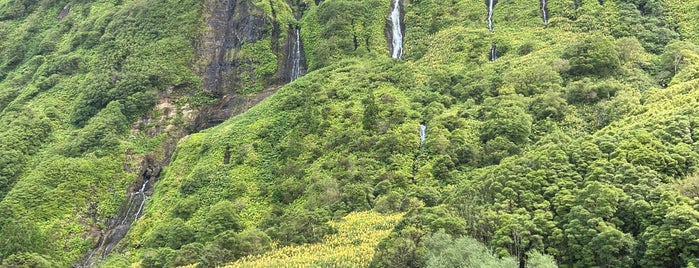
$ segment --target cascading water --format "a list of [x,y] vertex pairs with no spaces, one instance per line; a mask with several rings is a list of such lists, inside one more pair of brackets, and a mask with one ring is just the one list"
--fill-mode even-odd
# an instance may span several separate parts
[[486,2],[488,10],[487,17],[488,27],[489,31],[493,32],[493,22],[492,18],[493,14],[493,10],[496,3],[496,0],[485,0],[488,2]]
[[126,235],[134,222],[141,216],[147,197],[147,193],[150,189],[149,182],[160,174],[160,166],[149,166],[141,176],[142,183],[138,191],[130,193],[127,197],[115,218],[113,218],[107,222],[107,229],[100,237],[97,247],[93,248],[88,254],[86,258],[79,263],[75,264],[74,267],[90,267],[94,266],[102,259],[112,252],[118,244]]
[[495,61],[498,57],[496,46],[496,45],[494,42],[491,47],[490,54],[490,61]]
[[290,83],[295,80],[301,76],[301,52],[300,33],[300,29],[296,27],[295,36],[295,41],[293,42],[293,46],[289,51],[289,57],[291,65],[289,76]]
[[420,143],[421,145],[425,143],[427,134],[426,131],[426,127],[425,123],[421,123],[420,126]]
[[547,24],[548,22],[547,3],[547,1],[545,0],[541,0],[541,5],[542,17],[544,24]]
[[403,47],[402,46],[403,36],[401,27],[400,0],[394,0],[394,4],[390,14],[391,29],[392,35],[392,45],[391,58],[402,58]]
[[[133,223],[139,217],[143,207],[147,198],[145,191],[146,187],[149,181],[146,179],[138,192],[132,193],[131,194],[132,197],[130,201],[126,212],[123,218],[119,225],[129,224]],[[132,213],[132,210],[136,207],[135,204],[138,204],[138,207],[135,212]]]

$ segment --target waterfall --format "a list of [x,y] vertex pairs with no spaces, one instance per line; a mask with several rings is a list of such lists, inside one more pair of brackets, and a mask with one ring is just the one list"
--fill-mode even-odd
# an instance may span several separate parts
[[295,36],[295,40],[292,47],[289,51],[289,55],[291,66],[289,76],[290,82],[295,80],[301,76],[301,52],[300,33],[300,29],[296,27]]
[[402,46],[403,36],[401,31],[401,27],[400,18],[401,17],[400,10],[400,0],[394,0],[394,4],[392,10],[390,14],[391,27],[392,37],[392,49],[391,58],[402,58],[402,51],[403,47]]
[[495,3],[496,0],[487,0],[488,10],[487,18],[488,26],[489,31],[493,32],[493,20],[492,22],[493,11]]
[[100,236],[97,246],[89,251],[85,258],[74,265],[74,267],[92,267],[114,250],[119,243],[126,235],[134,222],[136,222],[141,215],[146,201],[148,198],[147,191],[153,188],[148,186],[151,179],[155,180],[160,173],[161,169],[160,165],[148,165],[142,173],[140,177],[142,181],[138,191],[129,194],[119,210],[116,216],[107,222],[107,227]]
[[491,47],[490,54],[490,61],[495,61],[498,57],[497,52],[496,45],[494,42]]
[[[131,200],[128,204],[127,210],[121,222],[120,223],[121,225],[125,224],[129,224],[135,221],[138,217],[147,198],[145,194],[145,189],[149,181],[146,179],[138,192],[131,193]],[[138,207],[135,213],[131,213],[134,208],[136,203],[138,203]]]
[[420,129],[420,143],[421,145],[425,143],[426,139],[426,127],[425,123],[421,123],[420,126],[419,131]]
[[547,24],[548,22],[547,5],[547,1],[545,0],[541,0],[541,6],[542,16],[544,24]]

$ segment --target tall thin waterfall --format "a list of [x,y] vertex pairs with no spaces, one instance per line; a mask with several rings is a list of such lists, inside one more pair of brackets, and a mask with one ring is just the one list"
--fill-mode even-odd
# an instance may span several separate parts
[[290,82],[295,80],[301,76],[301,51],[300,34],[300,30],[298,27],[295,32],[295,40],[289,54],[291,65],[290,72],[289,76]]
[[490,61],[495,61],[498,57],[496,46],[496,45],[494,42],[491,47],[490,54]]
[[425,123],[421,123],[420,128],[420,143],[421,145],[425,143],[427,134],[426,133],[426,127]]
[[496,0],[487,0],[488,8],[488,12],[487,17],[488,27],[489,31],[493,32],[493,20],[492,22],[493,11],[495,3]]
[[547,24],[548,22],[547,4],[547,1],[545,0],[541,0],[541,6],[542,16],[544,24]]
[[400,20],[401,16],[400,11],[400,0],[394,0],[394,4],[392,10],[390,14],[391,27],[392,35],[392,47],[391,58],[401,58],[402,56],[403,49],[402,45],[403,37]]

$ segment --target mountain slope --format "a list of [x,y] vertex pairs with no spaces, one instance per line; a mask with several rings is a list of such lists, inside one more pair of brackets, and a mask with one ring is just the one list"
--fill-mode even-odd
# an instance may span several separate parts
[[[355,211],[406,212],[389,236],[376,246],[371,265],[378,267],[417,267],[438,265],[447,249],[436,246],[446,239],[457,248],[469,244],[459,237],[469,236],[491,248],[498,257],[512,257],[523,267],[552,256],[560,266],[679,267],[697,263],[696,167],[699,155],[695,141],[699,49],[694,28],[698,20],[695,1],[579,1],[543,3],[513,0],[493,2],[493,32],[487,28],[487,1],[402,1],[403,59],[388,58],[390,1],[338,1],[298,2],[242,1],[190,3],[139,1],[112,3],[2,3],[2,77],[0,99],[2,129],[0,255],[3,265],[26,264],[65,266],[86,259],[87,266],[107,255],[101,265],[156,267],[195,264],[212,267],[276,247],[319,242],[336,231],[328,222]],[[244,99],[258,100],[286,81],[293,48],[302,48],[309,73],[285,86],[248,111],[223,122]],[[426,126],[426,140],[421,143],[420,126]],[[468,262],[454,257],[453,263]]]

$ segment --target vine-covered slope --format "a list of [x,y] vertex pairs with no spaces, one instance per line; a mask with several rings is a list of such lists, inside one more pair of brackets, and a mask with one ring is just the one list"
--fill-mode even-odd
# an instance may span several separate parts
[[[391,0],[337,0],[300,2],[268,1],[212,1],[34,2],[0,0],[0,232],[0,260],[3,265],[69,266],[81,265],[161,267],[238,265],[254,259],[261,265],[278,265],[264,260],[286,250],[302,255],[311,243],[326,243],[317,248],[347,250],[349,245],[331,242],[349,237],[336,222],[356,220],[356,212],[371,210],[376,222],[392,221],[397,212],[404,216],[366,259],[355,263],[378,267],[451,267],[472,265],[536,267],[682,267],[699,264],[699,218],[697,193],[699,72],[698,1],[624,0],[531,1],[417,0],[400,2],[403,53],[400,59],[389,58]],[[246,107],[279,88],[276,92],[246,112],[204,131],[198,127],[212,125],[233,106]],[[298,53],[308,74],[288,84],[290,65]],[[116,225],[114,220],[132,210],[129,196],[144,195],[136,215]],[[488,5],[492,8],[493,31],[488,31]]]

